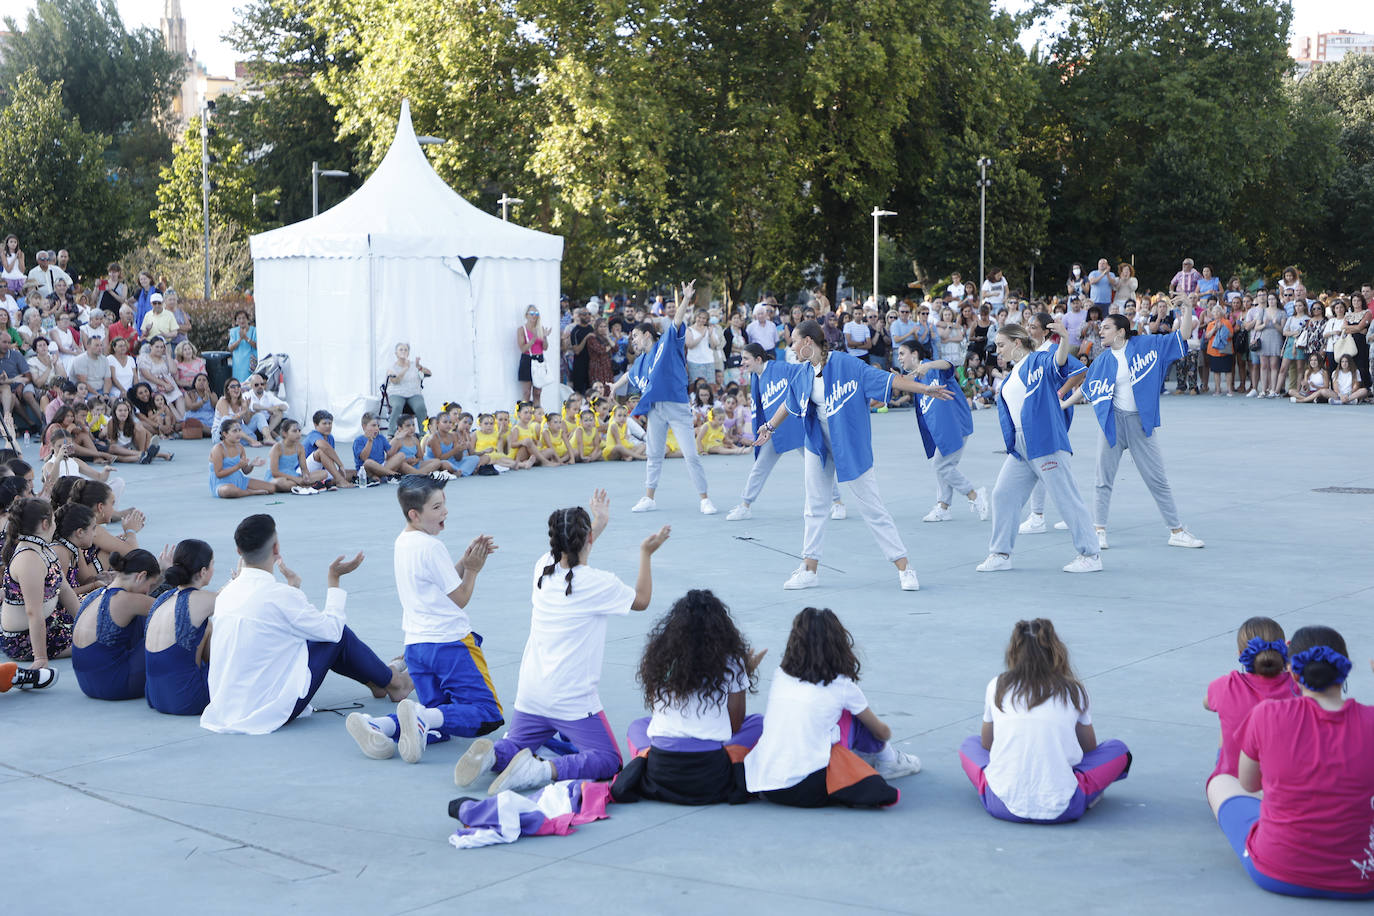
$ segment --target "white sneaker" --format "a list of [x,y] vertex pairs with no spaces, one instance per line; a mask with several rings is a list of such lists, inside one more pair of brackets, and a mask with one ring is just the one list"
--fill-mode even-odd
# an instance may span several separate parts
[[847,518],[847,507],[842,503],[832,503],[830,515],[831,520],[843,520]]
[[477,738],[470,746],[454,767],[454,782],[459,787],[466,787],[476,780],[481,774],[490,770],[495,762],[494,744],[491,740],[484,738]]
[[1099,556],[1078,555],[1073,561],[1063,567],[1063,571],[1070,573],[1085,573],[1102,571],[1103,567]]
[[427,744],[427,729],[418,716],[422,707],[416,700],[404,699],[397,707],[397,715],[399,722],[399,729],[397,742],[400,756],[407,763],[417,763],[422,757]]
[[1327,402],[1332,406],[1341,406],[1343,403],[1342,399],[1338,398],[1333,398]]
[[1170,546],[1189,548],[1201,548],[1205,546],[1203,541],[1184,528],[1178,532],[1172,532],[1167,543]]
[[943,508],[937,503],[930,511],[927,515],[923,517],[922,521],[932,523],[947,521],[952,520],[952,512],[947,508]]
[[901,590],[912,591],[916,591],[920,588],[917,574],[913,567],[909,566],[907,568],[899,571],[899,582]]
[[752,518],[752,508],[747,504],[741,503],[730,510],[726,517],[726,521],[732,521],[747,520]]
[[979,517],[979,521],[985,521],[989,518],[990,508],[987,499],[987,489],[985,487],[975,489],[975,499],[970,502],[970,511],[976,513]]
[[1294,404],[1298,403],[1298,398],[1295,396],[1290,396],[1289,400],[1291,401],[1289,402]]
[[346,717],[346,729],[364,754],[371,759],[389,759],[395,754],[397,745],[394,740],[381,732],[371,721],[371,717],[365,714],[355,712]]
[[1258,389],[1252,388],[1246,393],[1245,397],[1249,398],[1253,398],[1258,396]]
[[1032,513],[1019,526],[1018,533],[1022,535],[1028,535],[1045,533],[1047,529],[1045,523],[1043,514],[1038,514]]
[[796,590],[818,587],[818,572],[809,570],[803,565],[793,572],[783,586],[784,590]]
[[712,515],[717,514],[718,510],[714,505],[709,498],[703,498],[700,503],[700,512],[704,515]]
[[652,511],[656,511],[656,503],[654,497],[644,496],[632,507],[631,511],[636,513]]
[[1068,530],[1067,522],[1062,520],[1055,523],[1053,527],[1056,530],[1063,531]]
[[506,790],[521,792],[546,786],[553,782],[552,766],[549,762],[535,757],[528,747],[519,751],[492,783],[488,790],[488,796],[493,797]]
[[1110,549],[1105,529],[1095,528],[1098,545],[1100,550]]
[[882,751],[875,754],[861,756],[886,780],[890,780],[916,774],[921,771],[921,763],[918,757],[897,749],[889,742]]
[[998,553],[991,553],[983,562],[976,567],[976,571],[983,572],[988,572],[1008,570],[1012,568],[1012,564],[1010,556]]

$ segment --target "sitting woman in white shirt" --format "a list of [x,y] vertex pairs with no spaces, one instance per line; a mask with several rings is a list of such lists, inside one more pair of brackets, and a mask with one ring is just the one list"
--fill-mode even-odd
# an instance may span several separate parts
[[1126,778],[1132,758],[1123,742],[1111,740],[1098,744],[1091,721],[1087,691],[1071,670],[1067,650],[1047,618],[1016,623],[1006,655],[1007,670],[987,684],[981,735],[968,737],[960,747],[960,761],[988,813],[999,819],[1024,823],[1061,824],[1081,818],[1111,782]]
[[688,805],[747,802],[742,761],[762,733],[763,716],[746,714],[746,693],[755,690],[755,671],[766,650],[754,653],[736,626],[726,606],[711,591],[694,589],[678,600],[650,631],[637,675],[652,715],[631,722],[626,737],[633,759],[614,780],[611,797],[619,803],[643,798]]

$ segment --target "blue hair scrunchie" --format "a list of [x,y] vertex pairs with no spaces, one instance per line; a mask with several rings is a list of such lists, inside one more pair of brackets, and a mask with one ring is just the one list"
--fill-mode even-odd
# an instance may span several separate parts
[[1347,657],[1327,646],[1314,646],[1293,656],[1291,663],[1291,669],[1300,682],[1310,690],[1326,689],[1312,687],[1303,677],[1304,668],[1313,661],[1324,661],[1336,668],[1339,676],[1326,686],[1342,685],[1352,668],[1352,663]]
[[1281,640],[1275,641],[1267,641],[1257,636],[1248,640],[1246,647],[1241,653],[1238,660],[1247,673],[1253,673],[1253,667],[1256,657],[1264,651],[1276,651],[1282,658],[1284,662],[1288,663],[1288,651],[1286,643]]

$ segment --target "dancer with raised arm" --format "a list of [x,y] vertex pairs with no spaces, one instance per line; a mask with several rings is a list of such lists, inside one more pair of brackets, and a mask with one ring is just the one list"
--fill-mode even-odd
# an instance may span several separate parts
[[[759,344],[750,342],[741,358],[741,368],[750,375],[751,399],[755,429],[760,429],[783,402],[792,376],[806,370],[801,366],[772,359],[768,352]],[[741,502],[727,514],[727,521],[752,519],[751,503],[758,498],[773,468],[782,454],[802,446],[804,436],[801,424],[792,424],[778,431],[767,444],[754,446],[755,460],[745,485]],[[848,516],[836,482],[832,492],[831,519],[843,519]]]
[[639,355],[629,369],[612,384],[612,392],[620,388],[628,381],[641,391],[641,397],[633,409],[635,417],[646,417],[647,437],[647,458],[645,495],[631,508],[634,513],[657,510],[655,499],[670,428],[679,443],[687,444],[683,451],[689,475],[699,495],[701,514],[711,515],[718,511],[709,498],[706,478],[700,457],[691,445],[696,439],[688,400],[684,319],[693,308],[694,280],[682,285],[679,304],[672,320],[662,332],[651,322],[639,323],[632,332],[632,341]]
[[911,591],[920,589],[916,571],[908,565],[907,552],[892,517],[880,497],[875,473],[868,400],[889,401],[892,388],[944,400],[952,397],[948,391],[872,367],[849,354],[829,351],[823,329],[815,320],[805,320],[792,333],[792,348],[804,369],[790,377],[787,396],[755,438],[761,448],[792,412],[803,418],[805,446],[804,463],[805,493],[803,563],[784,583],[785,590],[816,587],[826,521],[830,517],[829,501],[837,480],[847,483],[855,503],[887,560],[897,566],[900,588]]
[[1170,531],[1168,546],[1200,549],[1205,543],[1185,528],[1180,517],[1165,470],[1158,438],[1152,434],[1160,425],[1160,397],[1167,368],[1184,355],[1194,321],[1191,308],[1181,308],[1178,327],[1169,333],[1131,334],[1128,318],[1118,314],[1108,315],[1100,324],[1103,349],[1087,370],[1085,384],[1066,399],[1069,405],[1085,397],[1091,403],[1102,432],[1099,442],[1094,510],[1094,521],[1099,549],[1108,549],[1107,522],[1113,487],[1124,451],[1131,450],[1137,468]]
[[1102,565],[1088,512],[1072,476],[1070,461],[1072,453],[1068,437],[1071,409],[1061,405],[1058,392],[1073,375],[1084,372],[1084,366],[1069,354],[1067,335],[1062,323],[1055,321],[1048,328],[1060,338],[1053,352],[1036,351],[1033,340],[1023,328],[1014,324],[999,329],[996,349],[1014,364],[996,399],[1007,455],[992,494],[993,529],[989,556],[976,568],[980,572],[1009,570],[1017,532],[1017,517],[1036,482],[1042,482],[1063,514],[1079,554],[1063,570],[1069,573],[1101,572]]

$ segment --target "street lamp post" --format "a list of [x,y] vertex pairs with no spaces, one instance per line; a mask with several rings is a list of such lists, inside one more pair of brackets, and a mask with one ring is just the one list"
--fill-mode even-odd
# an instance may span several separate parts
[[204,100],[201,107],[200,135],[202,144],[202,183],[204,267],[204,298],[207,302],[211,297],[210,226],[209,221],[211,184],[208,173],[211,156],[209,149],[209,140],[211,133],[209,123],[211,114],[215,111],[215,102],[211,100]]
[[503,192],[502,197],[497,201],[501,206],[501,217],[503,221],[508,221],[508,210],[509,206],[523,204],[523,199],[511,197],[507,194]]
[[881,217],[897,215],[895,211],[884,210],[875,206],[871,214],[873,221],[873,235],[872,288],[873,302],[876,309],[878,305],[879,269],[879,222]]
[[1037,248],[1032,248],[1031,253],[1032,258],[1030,265],[1030,299],[1035,300],[1035,288],[1034,284],[1035,274],[1035,265],[1042,252]]
[[318,195],[319,177],[343,178],[351,175],[348,171],[332,169],[320,170],[317,161],[312,161],[311,177],[312,185],[312,217],[318,216]]
[[982,296],[982,285],[985,279],[985,226],[986,204],[986,191],[991,182],[987,175],[987,170],[992,164],[992,160],[988,157],[980,157],[977,161],[980,171],[980,177],[977,183],[980,190],[980,247],[979,270],[979,296]]

